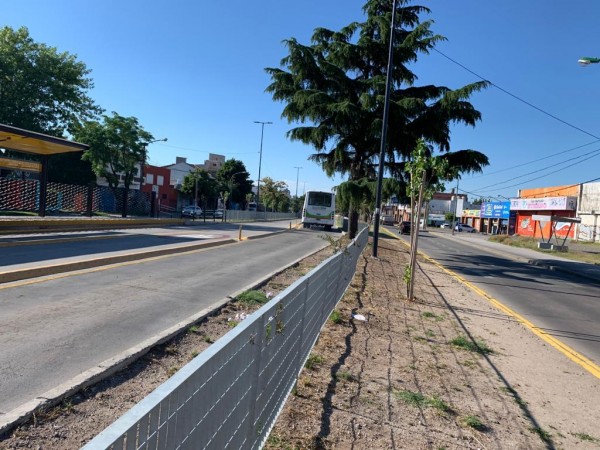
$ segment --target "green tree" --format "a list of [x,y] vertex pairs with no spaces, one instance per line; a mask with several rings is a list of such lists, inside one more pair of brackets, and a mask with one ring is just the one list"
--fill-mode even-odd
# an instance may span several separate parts
[[106,179],[110,187],[115,192],[122,182],[124,187],[122,216],[127,217],[127,202],[128,192],[135,175],[139,175],[139,167],[146,162],[147,157],[146,144],[153,139],[153,135],[144,130],[135,117],[123,117],[114,112],[112,116],[103,116],[103,122],[89,121],[75,129],[74,135],[77,140],[89,144],[90,148],[84,152],[83,159],[90,162],[95,175]]
[[[407,193],[411,200],[411,240],[409,264],[405,268],[404,278],[407,282],[407,296],[409,300],[413,300],[414,277],[416,265],[421,212],[424,203],[428,202],[432,197],[434,192],[443,189],[440,179],[444,177],[448,172],[448,161],[442,157],[438,156],[432,156],[431,148],[429,148],[423,140],[419,140],[413,152],[411,160],[407,165],[406,169],[410,175],[410,181],[407,187]],[[426,224],[426,214],[423,218],[423,223]]]
[[93,82],[89,75],[90,71],[83,62],[77,60],[76,56],[65,52],[60,52],[55,48],[36,42],[30,37],[28,29],[24,27],[15,30],[9,27],[1,27],[0,32],[0,123],[11,125],[34,131],[61,137],[67,132],[72,132],[75,126],[86,120],[92,119],[102,112],[88,95],[88,91],[93,88]]
[[297,197],[293,197],[291,200],[290,205],[292,212],[297,213],[301,212],[302,209],[304,204],[305,199],[305,195],[302,195]]
[[[289,54],[281,62],[282,68],[266,68],[272,82],[267,88],[275,100],[285,103],[282,115],[291,123],[301,124],[288,132],[288,137],[312,146],[317,151],[309,158],[321,165],[327,175],[342,174],[355,183],[364,178],[375,178],[374,165],[378,159],[379,153],[385,91],[392,4],[389,0],[368,0],[363,9],[366,15],[365,22],[354,22],[338,31],[318,28],[314,31],[310,45],[303,45],[293,38],[285,41]],[[420,54],[427,54],[443,37],[430,31],[431,21],[421,21],[419,15],[431,12],[423,6],[409,6],[407,0],[399,0],[397,15],[398,21],[394,27],[394,66],[392,70],[388,140],[385,154],[389,169],[394,177],[400,177],[406,161],[420,138],[439,147],[443,153],[450,150],[450,123],[461,123],[474,126],[480,118],[480,113],[467,101],[471,94],[487,86],[487,82],[477,82],[455,90],[440,86],[415,86],[417,76],[407,66],[415,62]],[[349,234],[353,237],[357,229],[358,214],[351,208]]]
[[202,169],[196,169],[195,171],[185,176],[182,185],[181,191],[195,201],[196,207],[201,205],[205,210],[208,203],[212,209],[215,209],[216,204],[216,200],[219,194],[219,184],[208,172]]
[[283,212],[289,210],[289,197],[286,192],[288,187],[286,183],[282,181],[275,181],[269,177],[265,177],[260,182],[264,184],[261,187],[261,199],[264,203],[266,207],[270,207],[272,211],[276,211]]
[[252,180],[249,179],[250,175],[247,170],[243,162],[235,159],[228,159],[221,167],[217,173],[216,178],[220,186],[224,198],[227,198],[227,208],[231,208],[231,202],[240,204],[243,208],[248,194],[252,193]]

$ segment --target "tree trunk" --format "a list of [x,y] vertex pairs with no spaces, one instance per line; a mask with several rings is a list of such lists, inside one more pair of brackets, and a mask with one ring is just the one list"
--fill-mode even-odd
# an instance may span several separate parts
[[423,194],[426,176],[426,172],[423,172],[423,175],[416,206],[416,226],[414,232],[414,237],[411,243],[411,254],[410,271],[411,275],[409,283],[408,293],[408,297],[409,301],[413,301],[414,297],[414,283],[416,272],[416,263],[418,247],[419,228],[419,224],[421,212],[421,206],[423,199]]
[[128,213],[128,193],[129,189],[128,188],[124,188],[123,191],[123,200],[122,217],[125,218],[127,217]]
[[350,239],[354,239],[356,237],[358,230],[358,221],[359,215],[358,213],[352,205],[350,205],[349,210],[348,235]]

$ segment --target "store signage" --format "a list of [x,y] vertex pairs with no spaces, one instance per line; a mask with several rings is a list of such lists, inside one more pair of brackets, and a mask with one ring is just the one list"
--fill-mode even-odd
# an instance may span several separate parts
[[17,159],[9,158],[0,158],[0,167],[14,170],[18,170],[34,172],[41,172],[42,167],[40,163],[33,161],[26,161]]
[[463,210],[462,216],[465,217],[480,217],[480,210]]
[[486,202],[482,203],[480,213],[481,217],[486,218],[495,218],[508,219],[510,215],[511,202]]
[[542,210],[576,210],[577,204],[577,197],[572,197],[562,196],[560,197],[530,198],[523,198],[511,199],[510,206],[510,210],[527,210],[531,211]]

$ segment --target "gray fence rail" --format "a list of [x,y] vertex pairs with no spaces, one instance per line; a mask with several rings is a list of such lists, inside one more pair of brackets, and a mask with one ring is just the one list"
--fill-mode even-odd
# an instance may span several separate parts
[[358,258],[368,240],[368,228],[364,228],[346,249],[332,256],[247,318],[185,366],[172,377],[82,448],[85,450],[111,449],[116,450],[145,449],[256,449],[262,448],[318,337],[321,329],[335,306],[344,294],[354,275]]

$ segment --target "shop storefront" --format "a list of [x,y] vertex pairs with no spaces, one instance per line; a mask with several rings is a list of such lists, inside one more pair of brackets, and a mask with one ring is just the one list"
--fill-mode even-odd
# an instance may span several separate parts
[[481,232],[480,225],[480,210],[478,209],[473,210],[472,208],[468,210],[462,210],[462,216],[460,222],[471,226],[477,230]]
[[511,235],[515,233],[516,215],[516,211],[511,211],[511,202],[507,201],[505,202],[483,202],[481,206],[480,214],[482,222],[481,227],[482,232],[490,234],[509,234]]
[[[534,220],[533,216],[547,216],[576,217],[577,203],[577,197],[571,196],[559,196],[557,197],[531,198],[524,198],[512,199],[510,203],[510,211],[515,211],[517,215],[516,222],[516,233],[523,236],[541,237],[550,235],[551,227],[550,221],[544,221]],[[556,224],[556,235],[559,237],[564,237],[575,238],[575,227],[571,228],[569,223],[559,223]]]

